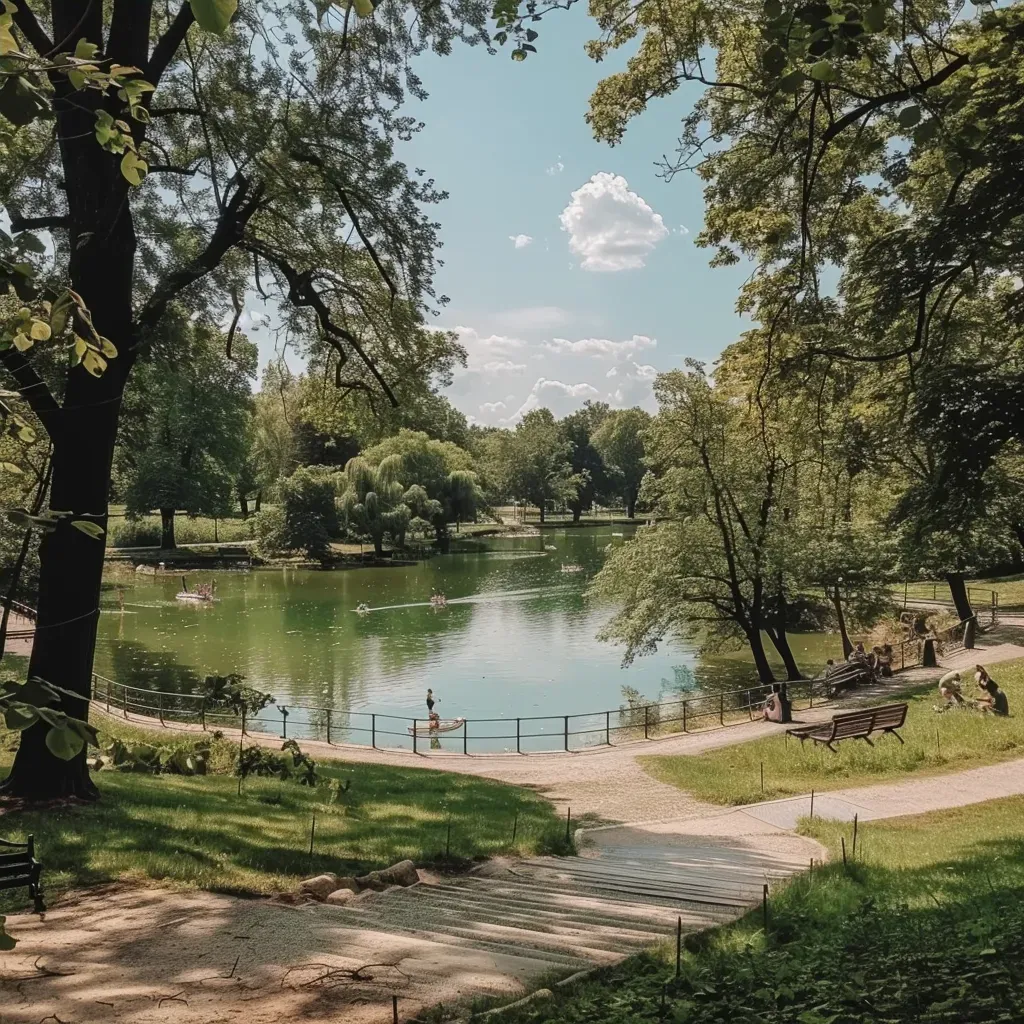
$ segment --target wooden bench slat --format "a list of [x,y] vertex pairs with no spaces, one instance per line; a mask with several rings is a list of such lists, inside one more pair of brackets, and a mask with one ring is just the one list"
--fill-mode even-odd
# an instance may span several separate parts
[[872,746],[871,735],[879,732],[894,735],[901,743],[905,742],[896,730],[905,724],[908,706],[904,703],[855,710],[834,715],[829,722],[786,730],[800,740],[810,739],[814,742],[824,744],[832,749],[832,743],[847,739],[863,739]]

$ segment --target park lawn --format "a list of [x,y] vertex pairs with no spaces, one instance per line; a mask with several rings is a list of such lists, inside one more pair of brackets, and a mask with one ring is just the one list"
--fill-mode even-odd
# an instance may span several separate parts
[[[326,871],[361,874],[409,857],[419,864],[444,862],[449,820],[451,824],[451,863],[494,855],[565,851],[565,826],[548,802],[528,790],[470,776],[414,768],[318,761],[318,771],[328,779],[351,780],[351,789],[332,804],[329,786],[310,789],[291,781],[250,777],[238,796],[238,779],[226,773],[194,777],[99,771],[93,777],[101,793],[100,802],[28,811],[14,810],[0,816],[0,836],[12,841],[34,833],[49,893],[115,880],[158,881],[221,892],[264,893],[294,889],[298,879]],[[113,731],[127,741],[177,743],[159,734],[117,727]],[[212,749],[211,768],[229,771],[233,745],[222,741]],[[0,732],[0,777],[5,776],[13,757],[13,736]],[[0,912],[28,905],[25,893],[0,893]],[[316,818],[313,856],[308,855],[313,814]],[[515,846],[510,841],[517,815]]]
[[[873,748],[863,741],[847,740],[837,745],[835,752],[806,740],[803,744],[780,732],[762,739],[693,756],[650,756],[638,759],[653,777],[689,792],[697,799],[720,804],[743,804],[795,795],[878,783],[913,774],[939,774],[1024,757],[1024,660],[993,666],[993,675],[1007,694],[1011,712],[1009,718],[999,718],[971,710],[955,710],[938,714],[933,710],[939,699],[934,684],[897,697],[910,703],[906,724],[901,732],[905,745],[889,735],[875,739]],[[964,687],[969,695],[975,686],[971,678]],[[764,790],[761,786],[761,765],[764,770]]]
[[[959,809],[860,825],[858,845],[864,856],[845,870],[840,861],[798,878],[773,893],[769,904],[769,938],[766,942],[760,907],[735,924],[687,939],[680,981],[675,980],[675,946],[642,955],[556,991],[553,999],[503,1014],[502,1024],[605,1024],[757,1022],[761,1024],[891,1024],[1020,1021],[1024,1016],[1024,799],[1016,796]],[[850,843],[850,826],[816,820],[801,830],[824,843],[836,858],[841,836]]]

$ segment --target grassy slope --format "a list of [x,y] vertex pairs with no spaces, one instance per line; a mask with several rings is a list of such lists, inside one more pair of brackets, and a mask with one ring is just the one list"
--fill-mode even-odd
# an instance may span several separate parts
[[[766,945],[760,909],[734,925],[700,937],[684,955],[682,981],[674,981],[674,948],[640,956],[557,993],[554,1000],[502,1016],[503,1024],[641,1024],[645,1022],[811,1024],[1006,1022],[1024,1020],[1024,798],[1010,798],[953,811],[864,824],[859,833],[865,860],[844,872],[840,864],[816,871],[812,879],[800,878],[772,896],[770,942]],[[850,840],[849,827],[816,820],[808,831],[836,853],[841,834]]]
[[[466,859],[503,853],[526,854],[560,848],[565,829],[547,802],[526,790],[468,776],[418,769],[333,762],[319,762],[324,776],[352,780],[351,790],[332,805],[327,787],[311,790],[288,781],[248,779],[239,798],[236,778],[226,774],[191,777],[101,771],[94,776],[103,798],[97,804],[8,813],[0,817],[0,836],[10,839],[34,832],[49,891],[121,878],[151,879],[221,891],[270,892],[294,887],[296,879],[323,871],[362,873],[408,857],[422,864],[444,856],[448,820],[452,820],[451,857]],[[0,775],[6,774],[14,745],[0,733]],[[226,770],[233,750],[224,742],[213,751],[214,766]],[[26,905],[24,894],[0,893],[0,909]],[[166,737],[118,729],[123,738],[167,743]],[[315,854],[309,857],[310,826],[316,812]],[[515,848],[510,845],[515,815],[519,816]]]
[[[902,732],[905,746],[892,737],[877,738],[874,748],[861,741],[846,741],[838,745],[835,754],[819,744],[801,743],[781,734],[696,756],[646,757],[640,761],[654,777],[692,793],[696,798],[714,803],[738,804],[802,793],[883,782],[911,774],[949,772],[1024,756],[1024,662],[1011,662],[993,667],[993,674],[1009,698],[1011,717],[1000,719],[974,711],[960,710],[936,714],[937,692],[933,685],[904,697],[910,704],[906,725]],[[765,790],[760,788],[760,767],[763,762]],[[972,679],[964,690],[969,693],[974,685]]]

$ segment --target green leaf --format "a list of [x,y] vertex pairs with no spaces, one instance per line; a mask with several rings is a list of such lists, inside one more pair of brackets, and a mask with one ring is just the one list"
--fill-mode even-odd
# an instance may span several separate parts
[[46,746],[54,756],[62,760],[70,760],[82,751],[85,747],[85,740],[66,725],[52,727],[45,736]]
[[763,59],[763,64],[765,72],[770,76],[774,77],[780,75],[785,68],[788,62],[788,56],[783,47],[778,44],[772,44],[765,52]]
[[915,143],[921,147],[936,137],[939,131],[939,122],[933,118],[922,122],[918,125],[913,134]]
[[827,61],[822,60],[814,64],[811,69],[810,74],[811,78],[817,81],[827,83],[835,81],[838,75],[832,64]]
[[897,122],[904,128],[912,128],[920,122],[921,118],[921,108],[916,105],[911,105],[901,109],[897,115]]
[[779,83],[779,87],[783,92],[795,94],[800,91],[804,83],[807,79],[805,74],[799,70],[794,70],[782,78]]
[[954,153],[949,153],[945,158],[945,166],[948,173],[956,178],[964,169],[965,163],[962,157],[958,154]]
[[353,6],[360,18],[361,17],[368,17],[373,14],[374,8],[372,0],[353,0]]
[[148,163],[129,149],[124,155],[121,162],[121,171],[123,175],[130,184],[136,187],[140,186],[148,171]]
[[197,23],[205,30],[218,35],[223,34],[229,26],[238,5],[237,0],[190,0],[190,4]]
[[85,38],[81,38],[76,45],[74,56],[80,60],[87,61],[91,61],[96,55],[99,48],[97,44],[89,41]]
[[10,462],[0,462],[0,470],[17,475],[23,474],[23,470],[15,464]]
[[873,4],[864,14],[863,22],[866,30],[873,33],[881,32],[885,27],[887,10],[885,4]]
[[98,539],[104,536],[105,532],[101,527],[94,523],[84,520],[72,520],[71,525],[92,538]]
[[765,17],[771,21],[781,16],[782,12],[782,5],[780,0],[766,0],[764,9]]
[[27,706],[15,705],[7,708],[4,714],[5,727],[13,731],[21,731],[28,728],[38,720],[38,713]]

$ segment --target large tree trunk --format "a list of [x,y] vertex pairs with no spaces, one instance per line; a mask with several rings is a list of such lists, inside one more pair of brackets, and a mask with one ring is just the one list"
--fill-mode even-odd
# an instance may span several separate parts
[[258,490],[256,493],[254,508],[254,512],[261,512],[262,490]]
[[788,641],[788,637],[785,627],[781,626],[768,631],[768,635],[781,658],[785,667],[788,680],[798,680],[805,677],[798,667]]
[[176,548],[175,537],[175,511],[173,508],[169,509],[160,509],[162,530],[161,535],[161,550],[172,550]]
[[249,514],[249,510],[247,496],[243,493],[240,492],[238,496],[241,513],[243,520],[247,519]]
[[[107,101],[94,92],[80,92],[69,102],[70,86],[57,82],[56,129],[63,169],[62,186],[68,203],[70,284],[89,308],[96,330],[116,346],[118,353],[98,379],[79,367],[68,370],[62,408],[41,411],[53,445],[51,508],[72,513],[41,540],[41,569],[38,616],[29,672],[78,695],[61,697],[59,709],[77,718],[87,718],[105,547],[103,539],[95,539],[70,524],[73,519],[86,520],[106,531],[111,465],[124,387],[133,362],[133,281],[136,240],[128,195],[129,187],[119,168],[120,156],[103,151],[95,142],[95,108]],[[73,796],[92,800],[99,795],[88,774],[85,750],[69,761],[55,757],[45,745],[46,725],[39,723],[24,731],[4,792],[21,798],[38,799]],[[122,3],[116,4],[118,31],[111,32],[105,57],[125,65],[145,67],[149,40],[148,19]],[[85,38],[102,44],[104,4],[84,5],[64,0],[52,3],[54,40]]]
[[542,525],[545,521],[545,501],[542,499],[539,503],[539,520]]
[[764,649],[763,642],[760,630],[754,629],[746,632],[748,643],[750,647],[760,684],[768,684],[775,682],[775,676]]
[[626,493],[627,518],[632,519],[635,517],[635,509],[638,495],[636,491],[630,491]]
[[953,602],[958,616],[961,621],[971,618],[974,614],[970,602],[965,581],[961,572],[951,572],[946,574],[946,579],[949,586]]
[[840,591],[838,586],[834,586],[827,592],[835,611],[843,648],[843,655],[844,659],[848,658],[853,649],[852,643],[849,637],[843,609]]

